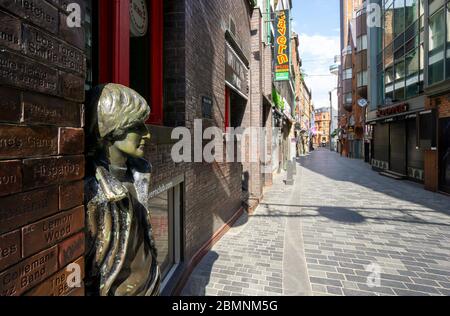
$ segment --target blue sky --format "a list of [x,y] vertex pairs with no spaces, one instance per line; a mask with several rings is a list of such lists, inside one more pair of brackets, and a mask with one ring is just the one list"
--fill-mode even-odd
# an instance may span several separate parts
[[[307,75],[306,80],[307,84],[313,91],[313,98],[316,108],[329,107],[329,91],[333,90],[337,84],[337,78],[329,74],[329,68],[334,61],[334,56],[339,54],[340,48],[340,33],[339,0],[293,0],[293,30],[300,35],[300,44],[299,48],[301,57],[303,61],[303,68]],[[335,100],[335,108],[337,100]]]

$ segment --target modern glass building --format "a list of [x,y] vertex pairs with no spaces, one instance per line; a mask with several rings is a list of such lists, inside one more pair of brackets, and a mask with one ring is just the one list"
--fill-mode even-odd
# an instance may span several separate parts
[[443,162],[438,162],[438,140],[449,136],[438,135],[439,105],[433,105],[433,98],[448,94],[450,90],[450,2],[446,0],[379,0],[368,1],[372,11],[376,4],[381,8],[381,26],[369,28],[369,105],[367,121],[372,135],[371,160],[375,169],[385,171],[396,176],[408,178],[424,183],[430,189],[437,190],[437,175],[433,175],[433,162],[443,167]]

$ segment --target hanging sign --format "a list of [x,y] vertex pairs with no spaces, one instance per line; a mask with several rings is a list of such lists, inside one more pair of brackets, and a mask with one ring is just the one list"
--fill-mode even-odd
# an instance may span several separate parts
[[148,30],[149,18],[146,1],[144,0],[131,0],[130,5],[130,32],[132,37],[142,37],[146,35]]
[[288,10],[283,10],[275,12],[275,71],[275,81],[290,81],[290,30],[289,23],[290,23]]

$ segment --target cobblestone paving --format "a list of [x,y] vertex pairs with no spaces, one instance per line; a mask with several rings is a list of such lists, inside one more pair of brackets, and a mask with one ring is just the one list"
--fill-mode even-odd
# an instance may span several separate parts
[[[450,295],[450,198],[423,190],[422,186],[407,182],[401,182],[380,176],[362,162],[339,157],[336,154],[321,150],[313,153],[310,157],[301,159],[301,191],[300,198],[303,235],[309,275],[314,295]],[[369,287],[367,282],[369,274],[366,270],[370,264],[377,264],[381,269],[381,287]]]
[[[271,217],[272,213],[277,211],[281,207],[260,206],[257,211],[258,216],[249,217],[246,215],[240,218],[234,226],[213,248],[195,269],[183,291],[182,295],[187,296],[278,296],[283,294],[283,274],[284,234],[286,223],[286,218],[280,217]],[[264,202],[278,204],[285,198],[286,190],[281,178],[275,180],[277,184],[270,190],[270,198]]]
[[[274,186],[269,189],[263,202],[252,217],[243,216],[234,227],[207,255],[193,273],[182,295],[258,296],[275,295],[345,295],[349,296],[370,295],[450,295],[450,197],[425,191],[421,185],[405,181],[396,181],[381,176],[362,161],[346,159],[326,150],[319,150],[299,160],[300,165],[295,186],[284,186],[283,176],[276,177]],[[376,264],[381,270],[380,286],[372,287],[368,284],[369,274],[367,267]]]

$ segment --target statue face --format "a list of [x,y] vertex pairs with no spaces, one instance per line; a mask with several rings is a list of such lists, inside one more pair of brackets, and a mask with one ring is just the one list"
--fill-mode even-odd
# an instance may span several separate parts
[[126,133],[122,139],[115,141],[113,145],[120,151],[130,157],[135,158],[144,158],[144,151],[147,140],[148,141],[152,138],[147,128],[144,124],[140,124],[140,125],[134,128],[129,129]]

